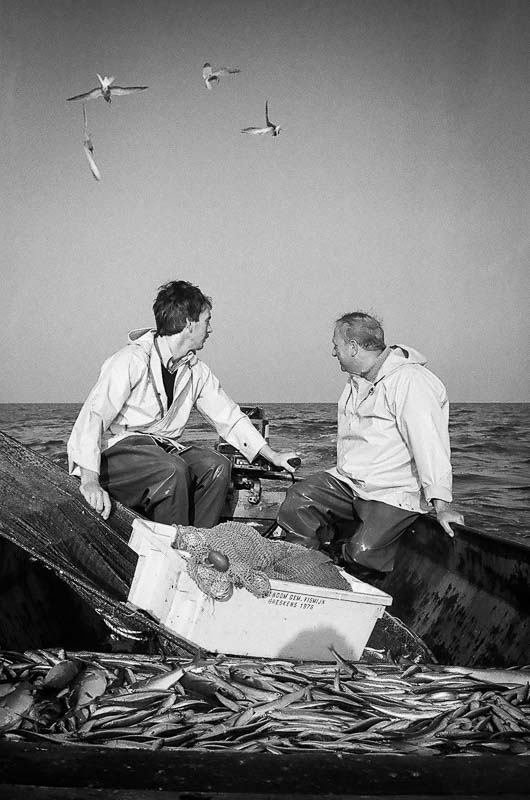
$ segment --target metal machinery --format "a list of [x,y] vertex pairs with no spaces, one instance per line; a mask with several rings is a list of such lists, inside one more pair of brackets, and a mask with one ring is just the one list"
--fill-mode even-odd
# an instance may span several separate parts
[[[215,448],[232,462],[232,480],[225,507],[223,511],[222,519],[235,519],[253,525],[265,536],[273,535],[278,508],[285,494],[285,487],[279,482],[294,481],[293,475],[284,470],[276,467],[259,455],[251,463],[233,447],[220,438]],[[269,422],[260,406],[241,406],[242,410],[267,441],[269,441]]]

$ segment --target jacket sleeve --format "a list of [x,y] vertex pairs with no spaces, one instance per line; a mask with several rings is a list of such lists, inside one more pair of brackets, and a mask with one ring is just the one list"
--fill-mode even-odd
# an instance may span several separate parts
[[415,465],[425,498],[429,502],[436,498],[449,502],[452,502],[452,471],[450,457],[450,444],[448,427],[449,404],[445,387],[432,373],[420,367],[402,370],[394,398],[394,411],[398,428],[406,443]]
[[205,364],[204,366],[207,371],[204,382],[196,401],[196,408],[201,414],[215,429],[220,436],[239,451],[251,462],[266,443],[266,441],[249,419],[241,410],[239,406],[224,392],[218,380]]
[[98,379],[83,405],[72,430],[67,446],[69,469],[70,473],[78,474],[78,467],[90,469],[99,474],[100,468],[102,437],[118,414],[129,397],[135,381],[134,374],[134,365],[128,353],[119,351],[104,362]]

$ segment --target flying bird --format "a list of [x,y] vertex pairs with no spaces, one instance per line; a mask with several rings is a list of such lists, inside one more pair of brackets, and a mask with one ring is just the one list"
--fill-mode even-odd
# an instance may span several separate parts
[[214,70],[209,62],[205,62],[203,66],[202,74],[205,85],[208,90],[212,90],[219,82],[221,76],[240,73],[240,69],[236,67],[222,67]]
[[280,125],[276,125],[271,122],[269,118],[268,111],[268,101],[266,101],[265,105],[265,109],[266,127],[249,127],[241,129],[241,132],[247,134],[261,135],[270,134],[276,138],[279,134],[281,129]]
[[97,73],[97,77],[100,85],[88,92],[67,98],[68,101],[74,101],[79,100],[84,101],[101,97],[108,103],[111,103],[112,96],[121,96],[142,91],[148,88],[147,86],[136,86],[124,87],[112,85],[115,79],[114,77],[103,77]]

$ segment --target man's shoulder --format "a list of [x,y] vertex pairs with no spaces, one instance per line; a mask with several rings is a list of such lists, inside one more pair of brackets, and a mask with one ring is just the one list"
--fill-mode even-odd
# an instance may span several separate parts
[[108,367],[123,368],[129,365],[147,365],[149,358],[149,353],[141,345],[134,343],[129,343],[124,346],[109,356],[103,364]]
[[404,362],[400,367],[388,375],[385,383],[388,388],[392,387],[396,390],[406,390],[407,388],[424,387],[438,392],[441,394],[446,394],[446,389],[441,379],[433,372],[423,364],[415,362]]
[[210,367],[206,363],[196,356],[192,364],[192,368],[195,373],[202,376],[207,377],[213,375],[213,373]]

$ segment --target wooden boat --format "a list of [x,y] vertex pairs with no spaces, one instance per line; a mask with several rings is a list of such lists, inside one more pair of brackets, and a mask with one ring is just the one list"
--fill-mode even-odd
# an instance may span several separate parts
[[[107,524],[79,496],[78,482],[61,467],[0,432],[0,646],[13,649],[60,645],[94,649],[108,638],[114,600],[125,601],[138,557],[127,546],[134,514],[116,503]],[[523,537],[480,532],[464,526],[456,526],[454,539],[444,534],[433,517],[422,515],[402,538],[395,569],[380,587],[393,597],[391,612],[420,637],[440,663],[503,667],[530,664],[530,617],[529,613],[530,541]],[[266,535],[275,525],[276,514],[291,476],[273,471],[267,462],[250,465],[223,442],[218,446],[233,459],[233,487],[227,499],[223,518],[251,522]],[[269,426],[259,407],[245,410],[265,435]],[[141,619],[140,630],[149,629],[149,622]],[[183,644],[175,639],[172,646]]]
[[[107,792],[119,798],[174,797],[269,797],[309,799],[329,794],[344,797],[450,796],[526,797],[528,773],[526,759],[503,755],[487,756],[343,756],[327,752],[286,755],[192,752],[111,751],[94,745],[63,748],[52,745],[0,741],[0,798],[29,796],[82,798]],[[0,432],[0,649],[22,650],[29,648],[63,646],[69,649],[110,649],[122,646],[156,648],[162,644],[177,653],[187,653],[181,641],[168,635],[162,642],[157,625],[144,616],[131,613],[124,603],[137,558],[127,545],[134,514],[117,504],[107,524],[80,498],[77,481],[58,466]],[[457,525],[454,540],[442,534],[435,520],[424,516],[403,537],[396,568],[381,587],[395,598],[391,611],[420,636],[441,663],[500,667],[527,664],[530,660],[528,589],[530,582],[530,545],[523,539],[485,534]],[[227,499],[224,517],[254,522],[265,534],[274,524],[277,505],[285,490],[285,477],[259,465],[254,469],[235,463],[233,490]],[[369,646],[389,646],[385,630],[376,628]]]

